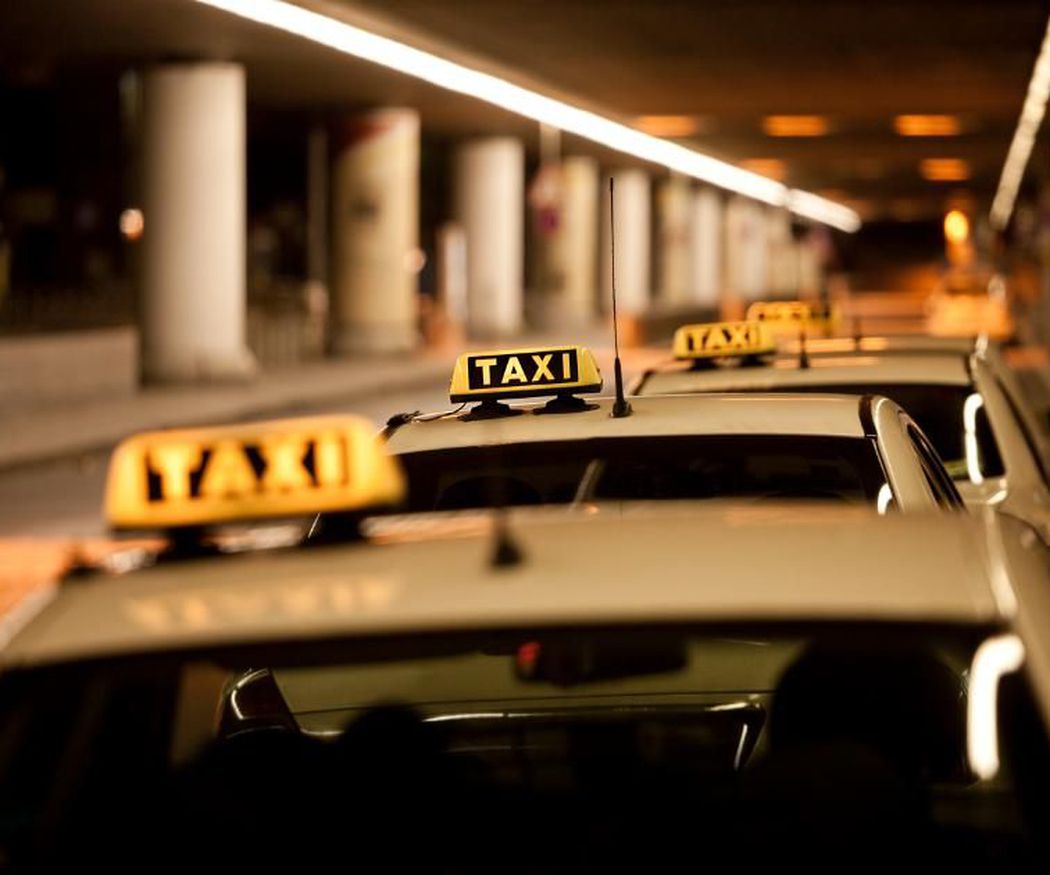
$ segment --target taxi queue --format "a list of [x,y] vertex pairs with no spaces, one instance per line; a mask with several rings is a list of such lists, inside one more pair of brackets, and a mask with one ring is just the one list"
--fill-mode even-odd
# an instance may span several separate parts
[[673,340],[673,360],[607,399],[594,355],[576,346],[466,353],[457,361],[449,389],[453,410],[393,416],[379,435],[365,419],[339,415],[134,435],[112,454],[105,517],[127,544],[30,598],[4,620],[0,659],[0,867],[13,872],[63,869],[297,871],[319,866],[357,870],[521,873],[662,871],[715,866],[755,872],[780,865],[869,872],[904,863],[969,871],[1045,869],[1050,851],[1050,588],[1041,446],[1001,359],[984,344],[835,337],[835,312],[815,305],[780,302],[756,308],[744,322],[683,326]]

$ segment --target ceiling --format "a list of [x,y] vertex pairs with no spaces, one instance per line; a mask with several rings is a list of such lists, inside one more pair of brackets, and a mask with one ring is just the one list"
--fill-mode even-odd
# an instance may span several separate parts
[[[922,2],[833,0],[357,0],[301,0],[304,4],[333,3],[350,18],[382,16],[381,29],[627,118],[643,115],[689,116],[698,129],[691,141],[727,160],[780,159],[789,185],[833,194],[858,204],[870,217],[940,212],[946,199],[963,188],[984,203],[990,200],[1016,121],[1050,8],[1037,0],[926,0]],[[4,0],[0,16],[0,81],[15,85],[52,82],[86,68],[113,69],[167,57],[236,58],[247,65],[251,101],[272,109],[320,112],[379,104],[418,105],[427,129],[449,135],[505,130],[536,138],[534,126],[495,109],[185,0]],[[904,138],[894,133],[893,117],[905,113],[946,113],[958,116],[962,131],[959,136]],[[762,117],[773,114],[818,114],[827,120],[828,134],[818,137],[769,137],[762,130]],[[965,184],[928,182],[918,172],[921,160],[946,157],[966,160],[972,176]]]
[[[546,4],[524,0],[355,0],[356,5],[373,8],[476,52],[483,53],[625,115],[681,115],[693,117],[700,130],[692,139],[708,151],[735,159],[782,159],[790,185],[862,200],[869,211],[888,214],[930,209],[938,212],[960,185],[923,180],[919,165],[925,158],[962,158],[972,173],[964,188],[985,203],[994,191],[1046,25],[1050,4],[1036,0],[876,0],[658,0],[560,0]],[[896,114],[957,114],[962,130],[960,136],[904,138],[894,131]],[[761,126],[764,115],[818,114],[826,118],[830,133],[821,137],[766,137]]]

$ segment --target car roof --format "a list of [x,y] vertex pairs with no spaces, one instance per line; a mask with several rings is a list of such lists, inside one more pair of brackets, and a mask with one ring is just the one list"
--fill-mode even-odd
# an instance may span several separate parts
[[392,431],[388,439],[391,453],[404,453],[490,445],[609,438],[691,435],[763,434],[810,436],[864,437],[857,397],[845,395],[782,395],[724,394],[715,396],[642,398],[632,399],[632,415],[617,419],[611,417],[612,398],[587,399],[595,406],[591,409],[567,414],[541,414],[543,404],[531,403],[512,405],[524,415],[465,421],[461,415],[412,420]]
[[493,514],[434,515],[435,526],[405,518],[380,522],[377,542],[271,551],[164,563],[119,575],[84,577],[58,588],[53,599],[20,629],[0,655],[0,667],[28,666],[88,658],[373,635],[638,623],[849,622],[953,623],[984,626],[1002,620],[987,572],[988,541],[977,529],[989,520],[935,515],[906,518],[841,507],[751,505],[737,502],[575,510],[508,511],[507,527],[524,557],[515,567],[491,568]]
[[809,368],[799,368],[797,356],[780,356],[768,364],[755,366],[729,366],[698,370],[679,363],[649,372],[642,385],[644,393],[667,393],[753,391],[773,391],[790,392],[794,387],[821,386],[926,384],[965,387],[972,384],[966,358],[958,354],[893,354],[887,355],[848,352],[838,355],[811,356]]
[[[976,339],[961,337],[938,337],[921,334],[907,335],[890,335],[864,336],[859,338],[843,337],[806,339],[806,350],[812,355],[836,354],[854,352],[888,354],[954,354],[965,356],[972,354],[978,345]],[[782,351],[796,353],[800,345],[798,340],[786,339],[779,344]]]

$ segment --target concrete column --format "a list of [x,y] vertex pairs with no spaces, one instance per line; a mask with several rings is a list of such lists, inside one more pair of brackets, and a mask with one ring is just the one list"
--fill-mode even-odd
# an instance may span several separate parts
[[424,300],[424,330],[426,341],[429,347],[460,349],[464,343],[467,314],[467,253],[466,236],[462,228],[454,222],[446,222],[437,229],[435,244],[435,294],[430,302]]
[[332,262],[330,279],[332,304],[331,347],[335,355],[394,352],[413,348],[418,342],[417,320],[418,314],[417,275],[414,259],[418,248],[419,118],[415,109],[386,108],[356,116],[337,128],[333,137],[332,198]]
[[767,241],[763,205],[740,196],[733,196],[727,205],[726,213],[727,299],[724,304],[728,303],[731,311],[767,295]]
[[538,275],[543,278],[542,299],[535,309],[539,324],[546,328],[581,327],[593,322],[597,311],[598,227],[599,219],[599,168],[596,159],[582,156],[565,158],[559,165],[557,209],[552,228],[537,230]]
[[306,187],[306,282],[303,289],[306,318],[302,353],[315,358],[323,357],[326,349],[330,306],[328,283],[329,259],[329,176],[328,131],[324,125],[314,125],[307,134]]
[[524,198],[524,150],[521,141],[510,137],[493,137],[468,141],[460,146],[455,157],[455,185],[454,210],[456,219],[465,230],[467,247],[468,327],[472,336],[495,339],[512,336],[521,331],[523,318]]
[[821,257],[818,244],[811,228],[796,244],[796,251],[799,297],[815,297],[820,294],[822,287],[822,278]]
[[245,84],[243,67],[228,63],[159,64],[145,72],[143,82],[142,162],[142,198],[145,221],[143,240],[141,290],[142,374],[149,381],[179,381],[241,378],[250,375],[256,366],[245,344]]
[[[615,180],[616,274],[619,313],[625,316],[639,316],[648,309],[650,302],[650,179],[645,171],[631,168],[614,171],[611,177]],[[607,178],[603,185],[602,206],[600,217],[602,270],[601,275],[601,307],[606,312],[611,312],[611,279],[609,193]]]
[[715,310],[719,307],[723,284],[724,256],[724,223],[722,197],[712,188],[702,187],[694,192],[692,199],[691,242],[691,277],[692,303],[698,307]]
[[675,174],[659,184],[656,199],[658,230],[656,259],[657,299],[661,307],[669,309],[681,309],[691,304],[691,252],[692,190],[688,180]]
[[306,230],[306,269],[308,282],[316,284],[326,291],[329,266],[328,244],[329,240],[329,175],[328,132],[324,126],[318,125],[310,129],[307,138],[307,159],[306,163],[307,189]]
[[764,211],[764,222],[766,231],[767,261],[767,273],[766,286],[768,291],[785,296],[798,294],[798,268],[795,244],[792,234],[790,213],[786,210],[769,208]]

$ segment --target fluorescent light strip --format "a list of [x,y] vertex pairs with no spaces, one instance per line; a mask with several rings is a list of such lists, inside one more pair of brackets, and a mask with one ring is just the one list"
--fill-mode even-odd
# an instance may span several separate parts
[[1008,224],[1013,211],[1017,196],[1037,135],[1043,119],[1050,90],[1050,22],[1049,20],[1041,49],[1034,68],[1018,123],[1003,169],[998,188],[990,212],[991,224],[998,230],[1004,230]]
[[858,229],[861,221],[854,211],[816,195],[789,189],[782,184],[682,146],[638,131],[624,124],[473,69],[282,0],[196,0],[201,3],[310,40],[343,53],[407,74],[448,90],[461,93],[620,152],[771,205],[786,206],[798,215],[852,233]]

